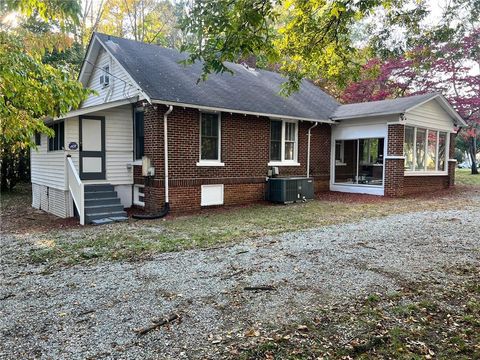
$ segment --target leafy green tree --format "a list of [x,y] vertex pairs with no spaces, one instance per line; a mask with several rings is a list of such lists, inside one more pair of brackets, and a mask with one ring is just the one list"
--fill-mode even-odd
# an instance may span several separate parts
[[77,35],[77,41],[86,46],[91,36],[94,31],[104,32],[116,36],[130,38],[139,41],[172,47],[175,47],[178,43],[177,39],[180,31],[176,28],[177,18],[176,14],[182,3],[180,2],[173,4],[169,1],[165,0],[84,0],[82,14],[80,24],[76,31]]
[[[68,47],[71,42],[66,34],[61,33],[34,34],[21,27],[1,27],[0,32],[0,142],[2,161],[2,190],[13,187],[18,178],[10,167],[17,163],[13,159],[35,145],[32,139],[35,132],[40,132],[52,136],[52,132],[44,123],[44,119],[48,117],[58,117],[72,109],[78,107],[90,92],[82,87],[69,67],[57,64],[53,66],[42,61],[47,52],[51,53],[54,49],[60,51]],[[55,18],[61,29],[65,29],[67,25],[78,22],[77,12],[79,8],[77,2],[58,0],[10,0],[0,9],[6,11],[17,10],[28,16],[37,15],[45,21]]]
[[314,1],[298,0],[269,1],[257,0],[218,0],[214,1],[194,1],[179,24],[185,33],[192,34],[192,38],[182,48],[190,53],[188,61],[204,60],[203,79],[211,73],[230,71],[223,63],[252,55],[260,56],[268,60],[270,64],[277,64],[278,69],[289,77],[282,91],[287,94],[298,89],[300,82],[304,77],[333,81],[340,86],[344,85],[348,79],[358,73],[360,63],[356,62],[359,57],[358,50],[353,43],[352,36],[355,25],[380,6],[389,11],[394,5],[398,7],[405,2],[401,0],[365,0],[361,1],[343,0],[318,0]]

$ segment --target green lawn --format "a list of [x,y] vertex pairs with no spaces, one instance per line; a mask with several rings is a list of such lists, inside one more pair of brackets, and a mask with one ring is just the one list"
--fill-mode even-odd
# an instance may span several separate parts
[[463,185],[467,185],[480,186],[480,174],[474,175],[471,174],[471,170],[469,169],[458,169],[457,167],[455,177],[456,175],[456,184]]
[[82,229],[51,231],[37,235],[35,245],[29,254],[30,261],[52,264],[52,266],[73,264],[81,262],[123,260],[139,260],[161,252],[181,251],[186,249],[215,247],[237,242],[247,238],[251,238],[356,221],[415,211],[459,208],[474,205],[474,201],[465,195],[468,191],[463,189],[440,192],[435,196],[393,199],[372,196],[342,195],[329,196],[305,203],[288,205],[259,204],[236,208],[203,211],[199,214],[148,221],[138,221],[132,220],[128,223],[96,227],[88,226]]

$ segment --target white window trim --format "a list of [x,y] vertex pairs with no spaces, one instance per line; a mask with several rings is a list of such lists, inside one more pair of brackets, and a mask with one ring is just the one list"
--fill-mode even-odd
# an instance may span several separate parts
[[[195,164],[198,166],[214,167],[215,166],[226,166],[221,160],[222,130],[221,112],[214,112],[200,111],[199,114],[199,161]],[[202,113],[211,114],[216,114],[218,117],[218,150],[217,159],[201,159],[202,153]]]
[[[281,161],[276,160],[274,161],[270,160],[268,163],[268,166],[298,166],[302,165],[298,161],[298,129],[299,131],[298,121],[282,119],[271,119],[271,121],[282,121],[281,144]],[[291,123],[295,124],[295,136],[294,155],[294,159],[290,160],[285,160],[285,143],[286,145],[285,136],[285,123]],[[270,134],[269,141],[269,146],[271,150],[271,132]]]
[[[410,127],[414,129],[413,148],[413,170],[409,169],[404,169],[404,176],[443,176],[448,175],[448,164],[450,144],[450,139],[449,132],[442,129],[436,129],[419,126],[413,126],[408,124],[404,127]],[[424,150],[425,154],[425,162],[423,170],[415,170],[417,158],[416,159],[417,139],[417,129],[426,130],[425,139],[425,146]],[[431,130],[436,132],[436,149],[435,170],[428,170],[426,169],[429,156],[428,155],[428,134]],[[440,131],[446,134],[444,161],[445,161],[445,170],[438,170],[439,159],[438,155],[439,147]],[[404,146],[404,152],[405,150],[405,144]]]
[[404,175],[405,176],[409,177],[409,176],[413,177],[418,176],[447,176],[448,174],[448,172],[444,171],[406,171]]
[[[135,205],[144,207],[145,205],[145,203],[138,200],[139,198],[139,188],[145,189],[143,188],[146,186],[142,185],[136,184],[133,187],[133,204]],[[146,195],[143,192],[144,196]]]
[[224,167],[225,165],[225,163],[219,161],[213,160],[203,160],[196,163],[196,166],[201,167]]

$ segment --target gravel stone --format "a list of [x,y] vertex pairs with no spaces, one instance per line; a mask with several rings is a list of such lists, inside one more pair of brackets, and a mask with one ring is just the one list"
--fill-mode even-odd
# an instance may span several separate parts
[[[480,264],[480,207],[459,210],[416,212],[247,240],[235,245],[212,249],[160,254],[139,262],[104,262],[94,265],[79,265],[59,269],[49,274],[43,265],[25,264],[19,254],[26,251],[35,238],[34,234],[26,236],[3,235],[1,244],[2,262],[2,283],[0,293],[0,358],[79,359],[171,359],[218,358],[219,351],[228,344],[227,333],[234,339],[242,338],[249,328],[279,327],[303,319],[320,306],[342,302],[374,292],[392,292],[408,282],[429,281],[440,282],[449,276],[445,269],[456,266]],[[173,312],[179,313],[182,319],[140,337],[132,330],[150,325],[152,319],[168,315]],[[244,291],[244,286],[273,285],[274,291]]]

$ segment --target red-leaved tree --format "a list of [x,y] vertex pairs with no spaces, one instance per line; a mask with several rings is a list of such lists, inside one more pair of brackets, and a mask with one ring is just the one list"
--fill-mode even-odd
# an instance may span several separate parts
[[345,103],[351,103],[380,100],[408,95],[422,94],[428,92],[441,92],[467,123],[469,127],[460,131],[460,136],[464,137],[469,146],[468,151],[472,161],[472,174],[478,174],[476,159],[477,145],[477,139],[480,134],[480,28],[471,32],[468,36],[464,36],[458,40],[445,43],[435,43],[428,46],[420,46],[398,58],[392,58],[385,61],[378,58],[371,59],[364,65],[360,80],[349,84],[342,93],[341,100]]

